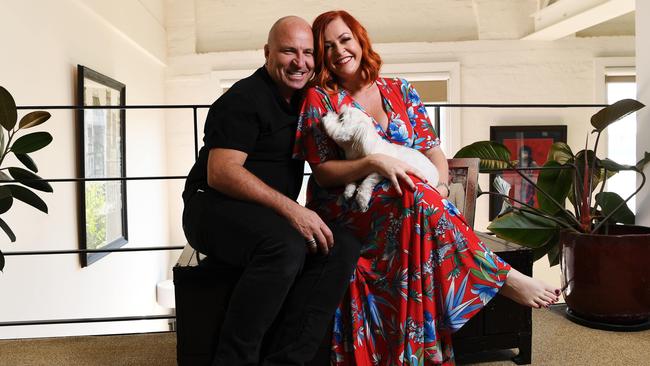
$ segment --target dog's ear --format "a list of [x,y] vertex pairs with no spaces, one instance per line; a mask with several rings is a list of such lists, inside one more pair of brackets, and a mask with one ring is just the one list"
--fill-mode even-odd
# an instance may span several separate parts
[[343,105],[340,109],[340,114],[339,112],[338,118],[339,122],[343,123],[345,120],[349,120],[350,116],[350,108],[347,106],[349,105]]

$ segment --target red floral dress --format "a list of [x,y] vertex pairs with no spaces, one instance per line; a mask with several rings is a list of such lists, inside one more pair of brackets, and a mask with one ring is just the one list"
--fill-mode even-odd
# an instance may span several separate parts
[[[417,187],[414,192],[402,186],[403,196],[399,196],[387,180],[375,186],[368,212],[360,212],[354,199],[347,201],[342,196],[342,189],[322,189],[311,178],[308,190],[308,207],[318,212],[324,219],[342,223],[354,231],[363,244],[360,258],[346,295],[336,312],[333,336],[332,365],[454,365],[451,336],[492,298],[503,284],[510,267],[481,243],[454,206],[429,185],[412,176]],[[405,80],[380,78],[377,82],[389,120],[386,132],[375,122],[377,134],[388,141],[421,150],[429,149],[439,144],[419,96]],[[344,91],[329,94],[319,87],[307,90],[298,127],[294,156],[305,159],[311,164],[319,164],[331,159],[343,159],[343,153],[332,140],[327,137],[321,125],[321,117],[329,111],[339,111],[342,104],[364,109]]]

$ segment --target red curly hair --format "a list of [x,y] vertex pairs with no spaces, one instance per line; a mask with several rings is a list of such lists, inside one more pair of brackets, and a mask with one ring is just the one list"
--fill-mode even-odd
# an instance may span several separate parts
[[350,29],[353,35],[359,43],[362,51],[362,58],[360,66],[362,81],[366,83],[372,82],[378,78],[382,62],[381,57],[373,49],[366,30],[354,17],[344,10],[337,10],[323,13],[316,18],[313,23],[312,28],[314,40],[315,64],[315,75],[312,84],[319,86],[330,92],[338,91],[339,85],[336,79],[336,76],[331,73],[326,64],[324,31],[328,24],[339,17]]

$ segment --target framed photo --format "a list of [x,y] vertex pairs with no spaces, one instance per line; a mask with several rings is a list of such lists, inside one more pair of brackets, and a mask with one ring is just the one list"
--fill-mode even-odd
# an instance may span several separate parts
[[454,158],[448,160],[449,170],[449,195],[448,199],[464,216],[467,224],[473,228],[475,213],[475,208],[477,193],[477,185],[480,159],[476,158]]
[[[490,140],[504,144],[509,150],[511,154],[510,161],[516,161],[517,168],[538,167],[545,165],[551,145],[555,142],[566,142],[567,134],[567,125],[541,125],[539,126],[491,126],[490,131]],[[535,188],[518,174],[514,171],[509,171],[499,174],[510,186],[509,196],[538,208]],[[489,213],[489,219],[493,220],[502,210],[503,199],[496,196],[490,196]],[[536,182],[539,170],[522,170],[524,174],[534,182]],[[493,182],[497,175],[491,173],[489,190],[494,191]],[[522,205],[515,203],[515,207]]]
[[[79,228],[81,249],[117,248],[126,244],[128,239],[126,196],[126,182],[122,180],[92,180],[79,183]],[[125,120],[126,114],[124,109],[93,109],[79,110],[78,138],[80,178],[117,178],[126,176],[125,157]],[[125,85],[86,67],[78,65],[78,106],[125,106],[126,102]],[[110,253],[81,253],[81,263],[84,268]]]

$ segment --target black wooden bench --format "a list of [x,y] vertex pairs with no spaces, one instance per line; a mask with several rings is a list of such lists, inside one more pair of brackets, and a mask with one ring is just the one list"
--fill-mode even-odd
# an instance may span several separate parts
[[[241,270],[214,265],[206,258],[195,251],[188,245],[183,251],[173,270],[176,305],[177,358],[179,366],[194,366],[209,365],[215,347],[231,293],[239,278]],[[531,340],[532,334],[531,309],[521,306],[498,294],[494,299],[453,336],[454,351],[460,360],[464,355],[478,352],[518,348],[520,353],[512,360],[518,364],[529,364],[531,359]],[[482,241],[498,255],[524,274],[532,275],[532,251],[485,234],[477,232]],[[456,174],[465,174],[466,199],[462,210],[469,225],[473,225],[476,190],[478,175],[478,159],[449,159],[450,170],[456,170]],[[324,366],[329,365],[330,336],[326,336],[318,353],[309,366]]]

